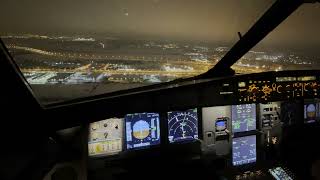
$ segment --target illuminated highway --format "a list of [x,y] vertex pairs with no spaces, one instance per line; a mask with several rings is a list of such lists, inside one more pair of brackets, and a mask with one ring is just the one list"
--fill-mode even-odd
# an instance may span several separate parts
[[[92,53],[91,54],[87,53],[88,54],[82,53],[61,52],[48,51],[46,50],[37,49],[29,47],[25,47],[13,45],[6,46],[10,49],[23,50],[32,53],[48,56],[58,57],[66,59],[83,59],[88,60],[86,59],[95,60],[106,60],[111,61],[126,60],[131,61],[148,62],[152,62],[160,60],[166,62],[166,59],[157,59],[156,57],[152,58],[144,56],[132,55],[99,55]],[[170,64],[183,65],[187,65],[189,64],[194,65],[209,66],[213,66],[214,64],[209,62],[191,61],[186,61],[181,59],[179,60],[171,60],[170,58]]]
[[[53,84],[57,83],[66,84],[74,83],[105,82],[134,83],[132,82],[147,83],[155,83],[171,81],[178,78],[185,78],[195,76],[206,72],[217,64],[230,48],[226,47],[212,47],[200,46],[191,44],[183,45],[177,43],[169,42],[136,41],[133,43],[129,41],[107,41],[81,38],[45,37],[39,36],[31,37],[27,36],[23,38],[17,37],[6,37],[11,40],[6,46],[12,53],[19,66],[31,84]],[[236,73],[241,74],[256,73],[270,71],[279,71],[289,69],[297,64],[305,66],[312,66],[311,61],[305,60],[294,54],[285,55],[281,54],[270,54],[266,52],[255,51],[251,51],[232,66]]]
[[[153,70],[96,70],[94,71],[90,71],[93,73],[103,73],[111,75],[153,75],[168,76],[187,77],[194,76],[200,73],[202,72],[197,71],[187,72],[189,71],[184,72],[178,71],[173,71],[167,72],[169,71]],[[49,72],[53,73],[87,73],[89,72],[83,69],[68,70],[58,69],[53,70],[51,69],[39,69],[35,68],[33,69],[22,69],[22,72],[27,72],[29,73],[34,72],[41,73],[45,73]]]
[[[170,66],[171,65],[184,65],[189,66],[194,68],[194,70],[188,71],[178,71],[172,70],[168,71],[162,70],[149,70],[131,69],[127,69],[121,70],[117,69],[115,70],[109,69],[107,64],[99,69],[92,69],[92,64],[87,64],[83,66],[73,69],[64,69],[54,68],[56,69],[37,68],[27,69],[23,68],[22,71],[25,72],[44,72],[67,73],[73,73],[78,72],[87,73],[88,71],[98,73],[103,73],[111,75],[121,75],[125,74],[130,75],[158,75],[162,76],[183,77],[189,77],[197,75],[205,72],[216,64],[216,62],[202,62],[198,61],[182,60],[170,60],[170,63],[166,63],[167,61],[163,60],[164,65]],[[60,52],[49,51],[27,47],[18,46],[14,45],[10,45],[8,48],[19,50],[23,50],[32,53],[48,56],[58,57],[71,60],[74,59],[82,59],[115,61],[122,60],[128,61],[149,62],[155,62],[159,63],[159,60],[154,59],[143,56],[117,55],[101,55],[80,53]],[[242,73],[248,73],[261,72],[266,71],[266,68],[259,68],[247,66],[234,65],[233,67],[237,72]]]

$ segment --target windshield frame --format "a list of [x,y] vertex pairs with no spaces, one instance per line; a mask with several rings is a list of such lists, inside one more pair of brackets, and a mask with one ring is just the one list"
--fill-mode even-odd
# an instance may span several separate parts
[[240,32],[238,32],[240,40],[236,43],[214,67],[207,72],[198,76],[197,78],[204,78],[216,76],[234,75],[235,71],[230,67],[233,65],[243,56],[248,52],[260,42],[271,32],[277,27],[285,20],[303,4],[306,3],[302,0],[277,0],[258,20],[249,30],[246,34],[242,36]]

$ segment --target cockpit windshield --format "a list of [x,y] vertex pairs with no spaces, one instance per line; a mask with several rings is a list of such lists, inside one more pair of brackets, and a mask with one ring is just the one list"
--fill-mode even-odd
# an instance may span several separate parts
[[251,50],[242,57],[232,68],[239,74],[259,72],[293,70],[320,70],[320,53],[319,49],[320,45],[320,38],[318,34],[320,31],[320,26],[315,23],[315,19],[320,18],[320,7],[319,2],[315,4],[304,4],[300,7],[273,31],[268,35]]
[[[276,0],[269,0],[260,1],[254,0],[140,0],[72,1],[58,0],[54,1],[32,0],[28,1],[10,0],[3,0],[0,14],[1,24],[0,35],[10,53],[18,65],[37,97],[43,104],[47,104],[100,94],[113,92],[190,77],[204,73],[213,67],[239,39],[239,32],[244,35],[249,29]],[[247,73],[293,69],[312,69],[318,66],[320,56],[317,51],[320,44],[320,36],[316,36],[320,26],[313,21],[320,17],[319,6],[311,6],[305,5],[274,31],[262,42],[239,60],[233,67],[236,73]]]

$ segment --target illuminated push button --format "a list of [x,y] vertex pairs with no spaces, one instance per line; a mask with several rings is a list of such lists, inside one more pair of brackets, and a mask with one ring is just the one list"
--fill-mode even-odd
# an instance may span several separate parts
[[238,85],[238,87],[246,87],[246,82],[239,82]]

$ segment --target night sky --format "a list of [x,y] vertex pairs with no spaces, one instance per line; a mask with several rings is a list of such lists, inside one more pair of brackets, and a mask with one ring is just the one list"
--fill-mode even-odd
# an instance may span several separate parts
[[[58,34],[80,34],[93,33],[123,37],[142,39],[196,40],[210,42],[222,42],[235,43],[238,39],[237,32],[240,31],[243,35],[254,23],[272,4],[275,0],[1,0],[0,21],[0,34],[9,33],[18,33],[25,32],[29,33]],[[300,8],[264,40],[262,44],[276,46],[309,47],[315,48],[320,47],[320,25],[319,21],[320,17],[320,3],[316,4],[307,4]]]

